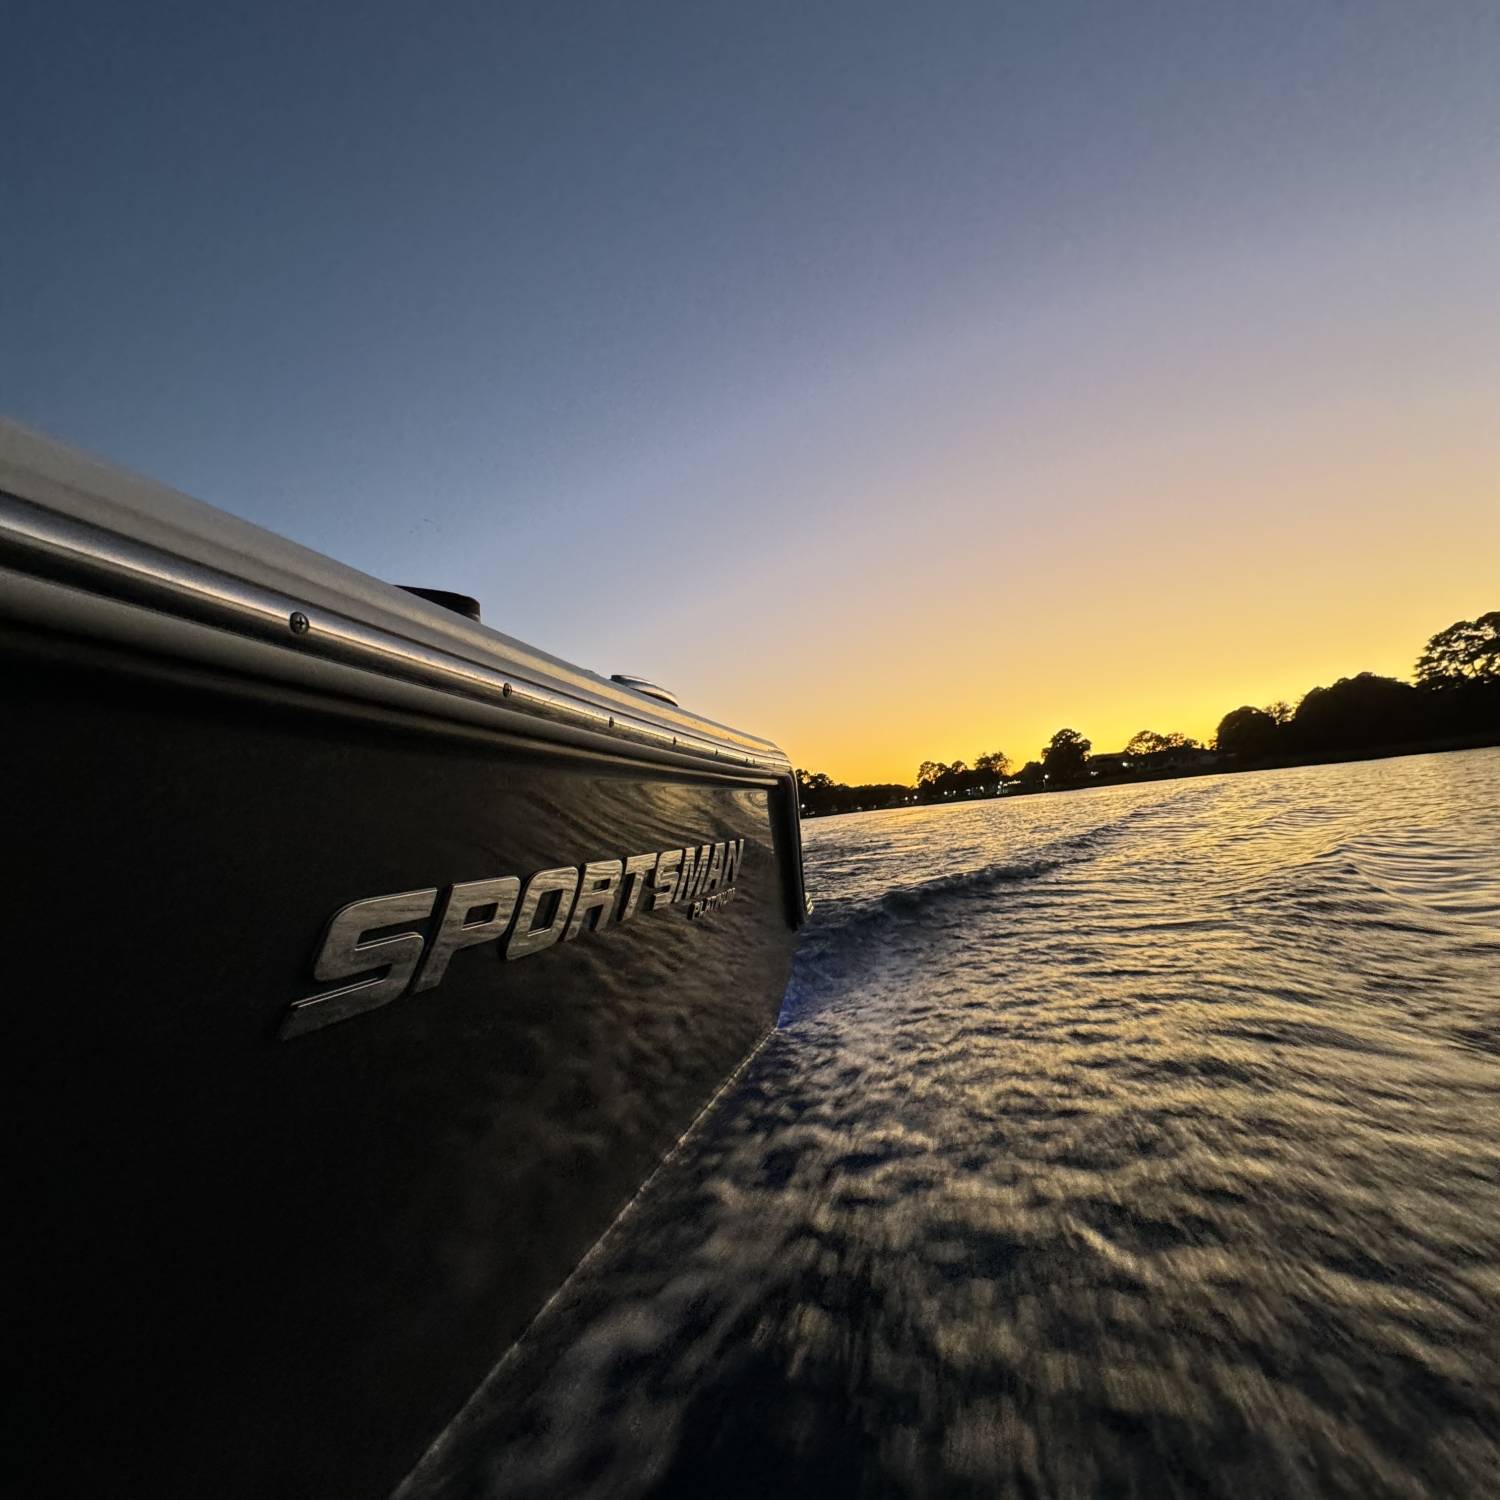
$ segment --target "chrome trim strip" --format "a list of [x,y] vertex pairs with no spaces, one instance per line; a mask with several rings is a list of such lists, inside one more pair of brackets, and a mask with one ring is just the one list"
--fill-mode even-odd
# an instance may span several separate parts
[[713,762],[784,774],[791,766],[784,754],[761,754],[731,741],[671,727],[628,712],[608,707],[358,620],[350,616],[73,518],[0,490],[0,553],[15,556],[22,569],[92,592],[254,637],[296,652],[331,659],[396,678],[639,743],[676,750]]
[[[0,562],[0,635],[8,624],[36,634],[44,657],[50,640],[65,660],[71,654],[68,637],[137,659],[142,671],[185,669],[191,680],[207,679],[232,692],[268,690],[279,700],[284,691],[322,701],[330,711],[397,713],[440,724],[461,734],[498,735],[566,759],[612,751],[624,764],[684,771],[715,782],[787,784],[785,771],[754,770],[724,761],[708,764],[675,748],[628,742],[581,727],[513,712],[508,706],[389,676],[309,653],[287,652],[275,643],[95,593],[87,593],[34,574],[12,570]],[[0,638],[0,659],[7,658],[7,642]]]

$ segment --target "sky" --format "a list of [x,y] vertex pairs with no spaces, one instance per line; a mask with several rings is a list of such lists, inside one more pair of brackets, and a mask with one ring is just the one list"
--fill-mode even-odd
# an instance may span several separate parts
[[798,764],[848,781],[913,779],[918,762],[1002,749],[1019,763],[1064,724],[1113,750],[1142,727],[1209,737],[1221,715],[1366,669],[1405,676],[1427,635],[1500,604],[1500,5],[1449,3],[977,3],[387,4],[12,3],[0,114],[0,411],[382,577],[474,594],[492,626],[595,670],[650,676],[708,716],[776,739]]

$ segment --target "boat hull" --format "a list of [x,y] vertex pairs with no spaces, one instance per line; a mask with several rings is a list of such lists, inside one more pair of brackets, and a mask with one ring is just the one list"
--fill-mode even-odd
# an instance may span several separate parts
[[[168,563],[64,531],[34,465],[0,473],[17,520],[0,534],[0,655],[6,682],[7,865],[19,876],[3,924],[13,980],[6,1053],[24,1269],[11,1280],[9,1459],[14,1493],[381,1497],[394,1488],[775,1021],[804,904],[793,780],[752,742],[679,714],[648,719],[629,694],[355,577],[310,573],[303,609],[343,656],[234,629],[223,599],[256,601],[247,583],[214,583],[213,614],[192,612],[208,585],[155,594]],[[526,890],[538,873],[578,870],[585,894],[634,867],[572,930]],[[682,852],[708,849],[697,899],[683,899]],[[338,914],[415,892],[384,924]],[[378,1004],[324,1006],[328,994],[383,984]],[[459,936],[447,908],[477,890],[492,898],[463,911]],[[340,613],[363,587],[364,636]],[[545,711],[512,712],[512,680]],[[396,675],[416,640],[423,675]],[[556,942],[517,941],[527,931],[560,925]],[[472,693],[447,692],[445,673],[478,683]],[[415,952],[409,983],[389,977]]]
[[[37,1172],[26,1384],[38,1406],[24,1426],[71,1476],[63,1490],[95,1492],[136,1474],[159,1494],[385,1494],[774,1021],[791,954],[771,805],[776,789],[706,781],[579,754],[566,760],[414,726],[50,668],[24,674],[10,784],[24,788],[11,848],[22,869],[54,869],[66,835],[72,880],[33,886],[18,927],[45,972],[11,1022],[25,1160]],[[287,1041],[279,1038],[290,1003],[321,991],[311,968],[329,915],[353,900],[731,839],[745,841],[730,903],[695,917],[677,901],[507,963],[499,939],[454,952],[440,984]]]

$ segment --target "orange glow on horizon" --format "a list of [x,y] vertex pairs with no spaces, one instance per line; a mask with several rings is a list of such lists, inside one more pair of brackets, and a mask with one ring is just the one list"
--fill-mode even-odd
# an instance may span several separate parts
[[987,527],[962,553],[920,557],[921,575],[905,557],[825,557],[801,580],[810,597],[859,598],[863,608],[845,615],[829,604],[800,636],[785,627],[764,656],[742,658],[742,675],[705,684],[704,705],[733,689],[721,716],[773,735],[798,765],[845,782],[913,782],[921,760],[966,761],[999,748],[1019,767],[1064,725],[1087,735],[1097,751],[1118,750],[1138,730],[1181,731],[1209,745],[1222,715],[1242,704],[1294,703],[1309,689],[1365,670],[1408,680],[1427,637],[1453,622],[1500,606],[1500,510],[1493,476],[1500,473],[1500,440],[1493,450],[1433,464],[1429,481],[1364,463],[1345,477],[1321,468],[1271,506],[1239,507],[1231,497],[1218,514],[1199,514],[1189,490],[1172,504],[1156,489],[1152,516],[1125,503],[1085,536],[1031,538],[1022,556],[1006,555],[1004,532]]
[[[1096,752],[1120,750],[1138,730],[1180,731],[1210,746],[1223,714],[1245,703],[1260,707],[1281,699],[1293,705],[1306,690],[1364,671],[1410,680],[1413,661],[1427,636],[1460,617],[1471,617],[1490,606],[1481,601],[1468,609],[1431,612],[1411,645],[1386,641],[1384,649],[1353,649],[1341,660],[1337,648],[1289,653],[1290,667],[1245,671],[1202,685],[1156,680],[1141,667],[1109,686],[1089,672],[1070,694],[1062,682],[1036,695],[1053,710],[1019,698],[1009,706],[964,700],[961,687],[949,702],[901,707],[883,704],[876,684],[864,704],[849,702],[846,723],[859,725],[858,739],[813,704],[781,717],[792,725],[780,740],[796,764],[846,783],[893,782],[912,785],[922,760],[973,762],[978,754],[1002,749],[1017,768],[1036,757],[1056,729],[1071,726],[1089,738]],[[1060,707],[1071,696],[1073,707]]]

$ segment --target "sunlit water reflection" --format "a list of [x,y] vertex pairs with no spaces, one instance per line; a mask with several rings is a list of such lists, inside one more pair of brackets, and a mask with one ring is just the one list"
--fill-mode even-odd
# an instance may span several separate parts
[[409,1488],[420,1496],[986,1495],[1491,1496],[1500,1486],[1500,750],[829,819],[806,828],[810,885],[819,904],[801,950],[779,1030],[538,1323]]

